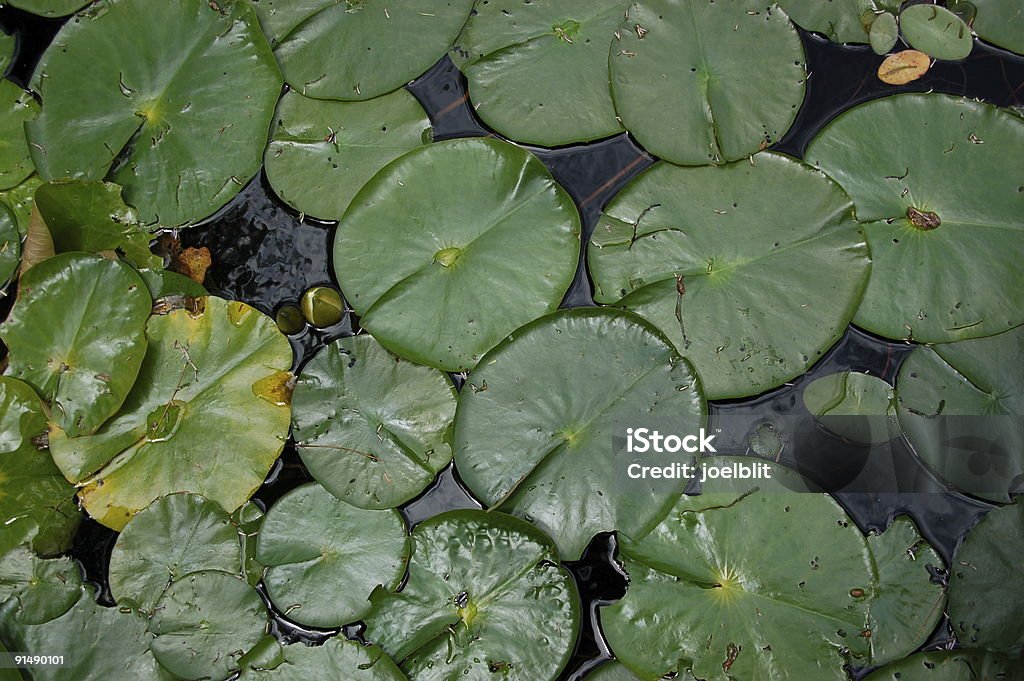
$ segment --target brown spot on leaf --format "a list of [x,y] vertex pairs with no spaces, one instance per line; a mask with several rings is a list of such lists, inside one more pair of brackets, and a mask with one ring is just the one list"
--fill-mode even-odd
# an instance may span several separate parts
[[941,224],[941,219],[937,213],[928,211],[922,211],[912,207],[908,207],[906,215],[907,219],[917,228],[924,231],[929,231],[938,228]]

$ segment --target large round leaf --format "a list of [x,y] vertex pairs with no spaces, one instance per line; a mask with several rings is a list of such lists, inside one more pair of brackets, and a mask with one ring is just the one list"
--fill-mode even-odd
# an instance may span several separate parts
[[131,267],[120,262],[82,253],[67,253],[46,260],[33,267],[20,278],[18,300],[0,332],[10,352],[10,374],[27,382],[49,403],[52,422],[71,436],[92,434],[119,409],[136,379],[147,345],[144,329],[152,304],[147,288]]
[[0,377],[0,556],[23,542],[30,542],[37,554],[54,555],[69,547],[81,516],[74,502],[74,488],[69,485],[53,462],[48,451],[37,444],[47,431],[47,419],[37,395],[28,385],[10,377]]
[[20,547],[0,557],[0,602],[15,601],[16,606],[7,612],[14,622],[27,625],[38,625],[60,617],[70,610],[78,600],[82,591],[82,580],[78,564],[67,558],[48,560],[39,559],[27,548]]
[[430,140],[430,120],[412,94],[403,89],[365,102],[332,102],[309,99],[292,90],[283,96],[278,106],[271,132],[271,141],[265,155],[265,166],[268,180],[279,197],[300,212],[320,219],[339,220],[358,190],[384,166],[403,154]]
[[649,152],[681,166],[715,164],[744,158],[783,138],[803,101],[806,76],[803,48],[798,33],[784,13],[757,0],[735,0],[728,2],[693,2],[689,0],[642,0],[632,5],[611,46],[610,61],[612,92],[620,121]]
[[10,190],[30,176],[34,171],[28,144],[25,136],[24,123],[37,115],[39,107],[31,93],[24,91],[9,80],[0,79],[0,190]]
[[1008,501],[1010,492],[1024,473],[1024,368],[1021,363],[1024,353],[1024,330],[1023,326],[995,336],[918,348],[902,363],[896,385],[897,404],[900,423],[915,451],[938,474],[964,491],[995,501]]
[[967,536],[954,557],[949,589],[949,606],[950,620],[959,640],[966,646],[981,648],[1019,658],[1024,654],[1024,620],[1020,617],[1021,605],[1024,601],[1024,589],[1020,577],[1024,564],[1024,503],[1018,503],[991,511]]
[[137,208],[144,222],[172,226],[187,224],[213,213],[237,193],[259,169],[273,111],[282,86],[279,71],[251,8],[245,0],[154,2],[147,0],[99,0],[92,8],[64,26],[38,65],[32,84],[43,100],[43,112],[27,126],[34,164],[44,179],[110,180],[124,187],[126,201]]
[[753,165],[744,162],[721,167],[681,168],[667,164],[656,165],[631,183],[609,204],[593,235],[588,255],[597,300],[634,310],[658,326],[697,367],[711,400],[762,393],[803,373],[843,334],[859,303],[869,269],[869,256],[862,234],[852,216],[850,200],[838,186],[818,172],[786,156],[770,153],[757,156]]
[[179,491],[197,492],[232,512],[248,499],[260,485],[285,444],[289,422],[291,348],[272,320],[245,304],[210,297],[197,299],[193,307],[150,318],[147,328],[149,347],[137,380],[120,413],[94,435],[70,438],[58,429],[51,429],[50,442],[55,461],[69,479],[81,485],[80,497],[88,513],[107,526],[120,530],[131,516],[160,496]]
[[864,681],[1024,681],[1024,663],[983,652],[971,650],[957,650],[920,653],[878,670],[867,676]]
[[334,270],[350,304],[361,317],[361,325],[390,350],[413,361],[451,371],[470,369],[488,349],[517,327],[556,308],[575,275],[580,245],[580,218],[569,195],[555,182],[541,162],[527,151],[494,139],[460,139],[419,148],[387,166],[359,192],[338,228],[334,250]]
[[883,12],[891,14],[899,11],[901,0],[829,0],[825,3],[820,0],[780,0],[778,3],[795,23],[806,30],[821,33],[834,42],[849,43],[869,43],[869,30],[879,13]]
[[215,503],[195,494],[179,493],[159,498],[130,520],[120,534],[110,556],[108,577],[112,596],[119,602],[127,600],[145,613],[151,613],[156,603],[170,583],[190,573],[203,570],[240,571],[242,564],[241,549],[238,532],[226,512]]
[[544,0],[524,3],[520,0],[496,0],[479,4],[458,41],[458,50],[469,55],[466,63],[460,66],[468,80],[470,98],[477,113],[489,126],[508,138],[527,143],[554,146],[586,141],[612,135],[621,131],[609,90],[608,47],[629,3],[622,0]]
[[47,17],[61,17],[73,13],[89,4],[93,0],[7,0],[6,4],[39,15]]
[[255,4],[286,79],[293,89],[307,96],[323,99],[364,100],[373,98],[396,89],[423,73],[448,51],[473,8],[474,0],[405,0],[397,3],[384,0],[300,0],[261,0]]
[[258,537],[256,559],[267,567],[263,581],[270,599],[285,616],[301,624],[319,627],[334,627],[359,620],[370,608],[369,596],[377,586],[393,590],[402,578],[408,557],[405,527],[400,514],[394,510],[364,510],[339,501],[318,484],[310,484],[296,488],[277,501],[267,513]]
[[344,679],[348,681],[406,681],[406,677],[386,654],[375,646],[335,637],[318,646],[296,644],[280,647],[275,642],[277,658],[270,663],[253,664],[243,671],[238,681],[308,681],[312,679]]
[[576,639],[580,615],[577,590],[550,540],[530,524],[500,513],[464,510],[448,512],[426,521],[415,528],[408,581],[398,593],[379,590],[373,595],[373,609],[366,619],[366,638],[378,644],[394,658],[412,681],[446,681],[450,679],[521,681],[553,681],[569,659]]
[[267,612],[258,593],[243,580],[224,572],[209,570],[190,574],[172,583],[159,600],[147,628],[155,636],[150,647],[156,660],[171,673],[186,679],[225,679],[238,669],[241,656],[260,641],[267,627]]
[[[793,679],[848,679],[844,665],[877,664],[906,655],[926,640],[941,618],[945,596],[942,586],[931,581],[928,564],[940,569],[941,562],[907,519],[900,519],[882,535],[867,540],[835,502],[825,494],[809,492],[799,475],[774,465],[771,480],[707,479],[700,496],[684,496],[652,531],[634,536],[620,535],[620,552],[631,583],[624,599],[602,611],[602,627],[615,656],[642,679],[652,681],[674,671],[710,681],[725,681],[732,678],[787,681]],[[706,459],[707,465],[725,466],[750,459]]]
[[484,504],[528,519],[554,537],[562,555],[575,560],[596,533],[618,529],[640,534],[662,515],[685,485],[685,479],[663,486],[646,485],[626,475],[627,457],[617,457],[612,437],[625,438],[626,427],[672,427],[681,435],[696,433],[705,422],[706,404],[691,365],[680,357],[668,341],[637,316],[621,311],[578,308],[549,315],[516,331],[511,338],[493,349],[470,375],[460,395],[455,427],[456,464],[463,480]]
[[297,382],[292,407],[293,433],[300,456],[312,476],[338,498],[362,508],[394,508],[420,494],[452,459],[451,432],[457,393],[445,373],[403,361],[382,348],[372,337],[365,335],[341,339],[320,351],[303,370]]
[[17,219],[13,212],[4,204],[0,201],[0,284],[6,283],[12,277],[20,262],[21,250],[21,238],[18,230]]
[[898,435],[892,386],[880,378],[859,372],[840,372],[820,377],[808,384],[803,393],[803,402],[807,409],[825,429],[837,436],[861,444],[879,444],[887,441]]
[[911,5],[900,13],[899,22],[904,37],[912,47],[936,59],[959,60],[968,56],[973,48],[973,37],[970,29],[961,18],[946,8],[932,4]]
[[1019,157],[1013,151],[1024,144],[1024,119],[987,104],[939,94],[904,94],[871,101],[840,115],[812,142],[806,157],[839,182],[853,198],[858,219],[863,223],[873,258],[872,276],[855,322],[868,330],[890,338],[940,342],[995,334],[1024,322],[1024,294],[1017,255],[1024,246],[1024,192],[1020,191]]
[[972,25],[979,37],[998,46],[1012,51],[1018,54],[1024,54],[1024,12],[1020,12],[1020,7],[1002,0],[971,0],[977,9],[977,14]]

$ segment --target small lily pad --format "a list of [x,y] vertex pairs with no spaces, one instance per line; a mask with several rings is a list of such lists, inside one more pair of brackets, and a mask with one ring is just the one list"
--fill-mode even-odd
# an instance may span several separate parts
[[335,498],[322,487],[314,483],[301,486],[287,493],[270,508],[263,522],[258,539],[256,560],[267,567],[263,580],[269,598],[286,617],[301,624],[324,628],[335,627],[358,620],[370,609],[369,595],[379,586],[392,591],[403,577],[408,556],[406,531],[401,515],[395,510],[367,510],[354,507]]
[[73,607],[82,593],[82,580],[79,565],[66,557],[49,560],[39,559],[27,548],[19,547],[0,557],[0,603],[13,599],[16,603],[14,609],[6,612],[14,622],[25,625],[39,625],[61,617]]
[[853,198],[858,219],[863,223],[873,261],[869,284],[854,323],[884,337],[936,343],[996,334],[1024,323],[1024,286],[1020,286],[1019,261],[1011,255],[1024,248],[1024,192],[1020,191],[1019,156],[1013,152],[1024,144],[1024,119],[982,102],[938,94],[900,94],[868,102],[845,112],[828,125],[811,144],[805,157],[835,179]]
[[93,0],[7,0],[6,4],[41,16],[53,18],[69,15],[90,4]]
[[898,12],[903,0],[830,0],[826,2],[819,0],[780,0],[779,4],[794,22],[805,30],[821,33],[834,43],[869,43],[869,31],[882,12],[895,16]]
[[285,94],[279,103],[271,131],[271,140],[264,157],[267,177],[276,194],[289,205],[304,214],[326,220],[339,220],[358,190],[388,163],[430,140],[430,120],[415,98],[405,89],[364,102],[335,102],[310,99],[292,91]]
[[932,4],[910,5],[900,13],[899,23],[904,37],[912,47],[936,59],[951,60],[958,60],[966,58],[973,48],[973,38],[971,30],[961,18],[944,7]]
[[152,303],[145,284],[131,267],[118,261],[81,253],[67,253],[50,258],[36,265],[21,277],[18,297],[13,310],[0,332],[10,352],[10,374],[27,382],[49,403],[52,422],[72,436],[93,433],[119,409],[136,379],[147,345],[144,329]]
[[923,76],[931,68],[931,58],[925,53],[915,50],[904,50],[886,57],[878,69],[877,74],[880,80],[891,85],[903,85],[916,80]]
[[22,237],[26,236],[34,202],[34,191],[43,183],[38,175],[34,174],[11,190],[0,191],[0,203],[11,210],[16,219],[18,231]]
[[988,680],[1013,681],[1024,681],[1024,668],[1019,661],[976,650],[955,650],[919,653],[878,670],[867,676],[864,681],[984,681]]
[[457,139],[416,149],[384,168],[359,192],[338,228],[334,246],[334,267],[339,283],[364,328],[396,355],[451,372],[471,369],[485,352],[519,326],[557,307],[573,279],[578,262],[581,225],[579,215],[569,195],[557,184],[542,163],[528,151],[494,139]]
[[0,284],[6,283],[18,269],[21,253],[21,238],[17,228],[17,219],[12,211],[4,204],[0,202]]
[[16,186],[29,177],[34,171],[24,127],[25,122],[35,117],[39,111],[39,106],[30,92],[24,91],[9,80],[0,79],[0,190],[8,190]]
[[979,37],[986,41],[1019,54],[1024,54],[1024,13],[1020,12],[1020,7],[1002,0],[972,0],[977,12],[976,17],[972,25]]
[[803,400],[806,407],[828,431],[842,438],[861,444],[878,444],[888,441],[898,434],[892,386],[880,378],[857,372],[842,372],[821,377],[810,383],[803,392]]
[[551,541],[532,525],[500,513],[465,510],[444,513],[418,525],[412,535],[413,548],[408,580],[399,592],[376,591],[372,597],[373,609],[366,618],[366,639],[374,642],[399,661],[401,669],[414,681],[440,681],[457,678],[482,679],[500,678],[506,681],[555,681],[571,655],[576,640],[580,616],[577,589],[568,571],[560,565],[558,553]]
[[406,677],[386,654],[376,646],[362,644],[356,641],[335,637],[318,646],[295,644],[281,647],[274,642],[280,658],[268,663],[253,664],[243,671],[238,681],[306,681],[319,678],[336,678],[348,681],[406,681]]
[[612,92],[617,113],[626,129],[651,153],[679,165],[718,164],[745,158],[781,139],[792,124],[804,99],[806,77],[804,51],[797,31],[784,12],[756,0],[711,3],[668,0],[642,0],[631,5],[611,45],[610,62]]
[[873,50],[876,54],[883,55],[887,54],[895,45],[899,37],[899,25],[895,15],[887,11],[875,16],[869,31],[869,40]]
[[420,494],[452,459],[451,432],[457,395],[449,378],[442,372],[401,360],[384,349],[368,334],[338,340],[320,351],[304,368],[297,381],[292,407],[293,433],[300,456],[312,476],[338,498],[358,507],[376,509],[396,507]]

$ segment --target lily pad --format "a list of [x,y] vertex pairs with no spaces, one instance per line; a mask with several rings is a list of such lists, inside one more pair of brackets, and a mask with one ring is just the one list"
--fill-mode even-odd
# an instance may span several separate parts
[[618,529],[638,534],[660,518],[686,484],[685,478],[658,488],[627,477],[626,467],[633,457],[615,456],[613,437],[625,438],[626,427],[655,427],[669,423],[681,434],[697,433],[704,424],[707,410],[700,385],[690,364],[681,358],[669,341],[639,317],[617,310],[579,308],[546,316],[522,328],[487,354],[460,394],[454,433],[456,466],[465,484],[486,505],[527,519],[552,536],[564,557],[577,559],[594,534]]
[[379,590],[373,594],[373,609],[366,619],[366,637],[387,651],[412,681],[441,681],[457,678],[515,681],[553,681],[568,661],[576,640],[580,616],[577,591],[571,575],[559,563],[559,556],[550,540],[532,525],[503,514],[471,510],[445,512],[418,525],[412,535],[413,548],[408,580],[398,593]]
[[274,504],[265,517],[258,539],[256,559],[267,567],[263,581],[270,599],[286,617],[301,624],[324,628],[335,627],[358,620],[370,609],[369,595],[379,585],[390,591],[397,587],[403,576],[409,555],[405,527],[401,515],[395,510],[382,511],[359,509],[335,498],[321,486],[314,483],[293,489]]
[[867,102],[839,116],[818,135],[808,148],[807,159],[833,177],[851,195],[871,249],[873,264],[870,282],[854,323],[872,332],[890,338],[934,343],[997,334],[1024,322],[1024,287],[1020,286],[1020,264],[1014,254],[1024,247],[1024,192],[1020,192],[1019,160],[1013,150],[1024,145],[1024,119],[978,101],[937,94],[902,94]]
[[359,192],[339,226],[334,244],[334,267],[340,284],[363,327],[395,355],[453,372],[472,368],[484,353],[520,325],[556,308],[573,279],[578,262],[581,223],[571,197],[556,183],[542,163],[527,151],[495,139],[457,139],[416,149],[384,168]]
[[20,262],[21,248],[21,238],[17,228],[17,220],[13,212],[2,203],[0,203],[0,283],[6,283],[17,270]]
[[90,4],[93,0],[7,0],[6,4],[41,16],[50,17],[62,17],[73,13]]
[[920,653],[878,670],[867,676],[864,681],[982,681],[990,679],[1004,681],[1024,681],[1024,667],[1021,662],[982,652],[970,650],[955,650]]
[[971,0],[978,11],[972,26],[978,36],[986,41],[1019,54],[1024,54],[1024,13],[1020,12],[1020,7],[1000,0]]
[[15,622],[26,625],[36,625],[45,623],[62,616],[74,606],[82,592],[82,580],[78,564],[67,558],[44,560],[37,558],[28,548],[20,547],[0,557],[0,603],[13,599],[17,605],[6,613]]
[[303,370],[297,382],[292,407],[293,433],[300,456],[312,476],[338,498],[360,508],[395,508],[420,494],[452,459],[451,432],[457,395],[449,378],[442,372],[401,360],[382,348],[371,336],[362,335],[339,340],[320,351]]
[[823,34],[833,42],[844,43],[869,43],[869,30],[882,12],[894,16],[900,9],[903,0],[830,0],[826,2],[819,0],[780,0],[779,4],[793,22],[806,30]]
[[87,511],[100,522],[119,531],[132,516],[160,496],[179,491],[197,492],[233,512],[255,492],[282,450],[288,431],[292,350],[286,338],[277,329],[272,320],[245,304],[210,297],[197,299],[191,307],[151,317],[146,329],[150,344],[137,380],[120,413],[94,435],[71,438],[58,428],[51,429],[50,444],[54,459],[68,478],[81,486],[80,498]]
[[30,92],[24,91],[9,80],[0,79],[0,190],[8,190],[16,186],[29,177],[34,171],[29,149],[24,130],[25,122],[35,117],[39,111],[39,106]]
[[195,494],[179,493],[160,498],[134,516],[119,535],[109,560],[109,579],[111,594],[119,602],[129,601],[143,613],[152,613],[155,605],[170,583],[190,573],[204,570],[239,571],[241,564],[240,545],[237,530],[224,510],[215,503]]
[[16,219],[18,231],[23,237],[26,235],[34,202],[34,191],[43,183],[38,175],[34,174],[11,190],[0,191],[0,203],[11,210]]
[[285,94],[278,105],[265,158],[267,177],[277,196],[301,213],[325,220],[339,220],[358,190],[388,163],[430,140],[430,120],[415,98],[403,89],[365,102],[333,102],[310,99],[292,91]]
[[902,364],[896,383],[899,421],[916,453],[939,475],[966,492],[995,501],[1010,501],[1009,493],[1024,473],[1024,374],[1019,359],[1024,356],[1024,326],[992,337],[917,348]]
[[322,645],[314,646],[295,644],[277,648],[281,658],[270,664],[253,665],[243,671],[238,681],[305,681],[316,678],[337,678],[349,681],[406,681],[406,677],[386,654],[375,646],[362,644],[355,641],[332,637]]
[[883,55],[887,54],[895,46],[899,36],[899,24],[895,15],[887,11],[875,16],[869,31],[869,40],[873,50],[876,54]]
[[41,59],[31,86],[43,99],[43,112],[26,126],[36,168],[44,179],[110,180],[124,187],[125,200],[139,211],[142,221],[169,227],[186,225],[213,213],[235,195],[259,170],[272,115],[281,87],[280,73],[250,5],[243,0],[183,0],[173,3],[153,3],[148,0],[99,0],[87,11],[65,24]]
[[301,0],[260,0],[254,3],[286,79],[292,89],[306,96],[322,99],[367,100],[397,89],[426,71],[445,54],[459,33],[473,9],[474,0],[407,0],[397,3],[380,0]]
[[932,4],[910,5],[901,12],[899,22],[904,37],[912,47],[936,59],[951,60],[958,60],[966,58],[973,48],[973,36],[970,29],[959,16],[942,6]]
[[899,433],[896,421],[893,387],[880,378],[857,372],[842,372],[824,376],[811,382],[803,391],[803,400],[806,407],[828,431],[845,439],[862,444],[878,444],[888,441]]
[[637,178],[611,202],[597,226],[587,253],[597,301],[631,309],[655,323],[698,368],[709,399],[733,398],[762,393],[800,375],[842,336],[860,301],[870,266],[868,251],[845,192],[819,172],[785,156],[768,152],[757,157],[753,165],[744,162],[721,167],[681,168],[666,164],[656,165]]
[[626,129],[651,153],[679,165],[717,164],[745,158],[781,139],[792,124],[803,101],[807,76],[800,37],[785,13],[758,0],[739,0],[715,3],[668,0],[642,0],[632,5],[611,46],[610,65],[612,91],[617,113]]
[[931,67],[932,59],[926,54],[916,50],[904,50],[887,56],[878,69],[877,74],[881,81],[891,85],[903,85],[916,80],[926,74]]
[[[775,465],[770,480],[707,479],[700,496],[684,496],[655,529],[636,536],[620,534],[620,553],[631,582],[625,598],[601,611],[601,620],[609,645],[620,661],[641,678],[650,681],[674,671],[710,681],[752,677],[768,681],[790,679],[848,679],[844,665],[880,664],[910,653],[928,638],[941,617],[946,595],[941,585],[932,582],[926,566],[942,567],[938,557],[923,543],[912,524],[903,518],[878,537],[866,539],[834,500],[825,494],[809,492],[799,475]],[[750,459],[713,458],[705,460],[708,465],[725,465]]]
[[[137,272],[145,282],[154,301],[155,306],[160,306],[162,303],[160,299],[177,298],[195,298],[209,295],[204,287],[187,277],[172,271],[159,269],[142,269]],[[163,301],[169,303],[173,301]]]
[[74,489],[63,477],[45,448],[40,449],[34,440],[46,434],[48,422],[39,398],[27,384],[9,377],[0,377],[0,555],[25,542],[30,542],[33,549],[40,555],[56,555],[69,547],[81,516],[74,502]]
[[949,589],[949,608],[950,620],[959,641],[965,646],[981,648],[1019,658],[1024,654],[1024,621],[1020,616],[1020,607],[1024,599],[1024,586],[1019,578],[1024,564],[1024,503],[1018,503],[991,511],[970,531],[954,557]]
[[163,259],[151,253],[149,244],[154,237],[140,223],[136,211],[124,203],[121,194],[121,187],[111,183],[78,181],[74,180],[42,184],[35,192],[35,204],[53,239],[56,252],[81,251],[93,252],[116,251],[123,255],[128,262],[139,268],[159,268],[163,266]]
[[617,661],[610,661],[584,676],[584,681],[640,681],[636,676],[620,663]]
[[171,583],[157,604],[148,626],[148,631],[156,636],[149,647],[159,664],[175,675],[187,679],[225,679],[240,668],[239,658],[261,640],[267,629],[267,611],[257,591],[235,575],[213,570],[194,572]]
[[609,91],[608,47],[629,3],[622,0],[545,0],[537,3],[518,0],[496,0],[479,4],[458,40],[457,51],[470,56],[460,66],[468,81],[470,99],[477,114],[492,128],[509,139],[551,147],[592,140],[622,132]]
[[93,433],[120,408],[138,374],[147,345],[144,329],[152,303],[144,283],[130,266],[120,262],[82,253],[67,253],[46,260],[34,266],[21,277],[18,297],[13,310],[0,332],[10,352],[10,374],[27,382],[50,404],[52,422],[72,436]]

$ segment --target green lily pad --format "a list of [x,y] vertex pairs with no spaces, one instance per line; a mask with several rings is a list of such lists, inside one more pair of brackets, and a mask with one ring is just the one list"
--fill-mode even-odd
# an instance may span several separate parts
[[527,519],[552,536],[564,557],[576,559],[596,533],[618,529],[637,534],[658,520],[686,484],[685,478],[657,488],[629,478],[625,470],[630,458],[614,456],[613,437],[625,437],[626,427],[653,427],[670,423],[678,434],[696,433],[704,424],[707,411],[702,391],[692,368],[663,336],[637,316],[617,310],[579,308],[546,316],[522,328],[487,354],[460,394],[454,433],[456,466],[464,483],[486,505]]
[[12,378],[0,376],[0,555],[28,541],[39,555],[56,555],[69,547],[81,517],[74,500],[75,490],[62,476],[45,447],[41,449],[32,441],[46,434],[48,422],[39,398],[27,384]]
[[457,395],[449,378],[443,372],[403,361],[386,351],[368,334],[338,340],[318,353],[305,367],[297,381],[292,407],[293,433],[300,456],[312,476],[338,498],[359,507],[374,509],[397,507],[420,494],[452,459],[451,432]]
[[1020,12],[1020,7],[1002,0],[971,0],[978,11],[972,27],[979,37],[986,41],[1019,54],[1024,54],[1024,13]]
[[987,680],[1012,681],[1024,681],[1024,667],[1021,662],[974,650],[956,650],[920,653],[878,670],[867,676],[864,681],[983,681]]
[[966,492],[995,501],[1009,501],[1009,493],[1024,470],[1024,375],[1018,358],[1024,357],[1024,326],[992,337],[917,348],[902,364],[896,383],[899,421],[916,453],[939,475]]
[[142,269],[137,272],[145,282],[156,305],[159,305],[162,298],[195,298],[209,295],[204,287],[190,278],[169,270],[155,269]]
[[[768,681],[794,679],[848,679],[844,665],[880,664],[910,653],[928,638],[942,616],[945,594],[942,585],[933,583],[926,566],[942,567],[939,558],[921,539],[910,520],[899,519],[882,536],[865,538],[833,499],[824,494],[809,492],[799,475],[775,465],[770,480],[707,479],[700,496],[684,496],[655,529],[637,536],[620,535],[620,553],[631,583],[624,599],[601,611],[601,622],[611,649],[622,663],[642,679],[652,681],[673,670],[711,681],[751,677]],[[723,457],[705,460],[708,465],[726,465],[751,459]]]
[[900,13],[900,25],[904,37],[910,46],[936,59],[951,60],[958,60],[966,58],[973,48],[973,38],[971,30],[961,18],[944,7],[931,4],[925,5],[910,5]]
[[139,268],[159,268],[163,266],[163,259],[151,253],[149,245],[153,237],[140,223],[136,211],[124,203],[119,186],[105,182],[61,181],[41,185],[35,192],[35,203],[53,239],[56,252],[81,251],[93,252],[118,251],[130,263]]
[[0,191],[0,203],[9,209],[15,217],[19,234],[23,237],[26,235],[34,203],[34,191],[43,183],[38,175],[34,174],[11,190]]
[[267,177],[277,196],[301,213],[325,220],[339,220],[358,190],[382,168],[393,160],[430,140],[430,120],[415,98],[405,89],[364,102],[334,102],[309,99],[293,91],[286,93],[278,105],[265,158]]
[[667,164],[655,165],[631,183],[610,203],[596,228],[587,253],[597,301],[631,309],[655,323],[698,368],[710,400],[759,394],[801,375],[842,336],[861,299],[870,264],[865,240],[852,215],[850,200],[837,185],[818,172],[786,156],[767,152],[753,160],[721,167],[681,168]]
[[622,0],[552,0],[525,3],[520,0],[498,0],[479,4],[459,38],[457,49],[469,57],[460,66],[468,81],[470,99],[477,114],[492,128],[508,138],[522,142],[550,147],[588,141],[622,132],[609,91],[608,47],[629,3]]
[[828,431],[845,439],[862,444],[879,444],[887,441],[898,435],[892,386],[880,378],[857,372],[842,372],[824,376],[811,382],[803,392],[804,405]]
[[0,202],[0,283],[6,283],[16,272],[20,263],[21,249],[21,238],[17,228],[17,219],[12,211],[4,204]]
[[259,169],[273,111],[280,92],[281,76],[249,3],[242,0],[183,0],[173,3],[153,3],[148,0],[101,0],[63,27],[43,56],[31,84],[43,100],[43,112],[26,126],[36,168],[44,179],[110,180],[124,187],[125,200],[137,209],[143,222],[170,227],[186,225],[211,214],[232,198]]
[[131,267],[120,262],[82,253],[67,253],[50,258],[34,266],[20,278],[18,298],[11,314],[0,330],[0,335],[10,351],[10,374],[27,382],[50,404],[52,422],[72,436],[93,433],[121,407],[138,374],[147,345],[144,329],[152,304],[146,286]]
[[119,602],[129,601],[144,613],[152,613],[155,605],[170,583],[190,573],[204,570],[239,571],[241,564],[240,544],[237,531],[226,512],[217,504],[196,494],[178,493],[160,498],[134,516],[119,535],[109,560],[109,579],[111,594]]
[[[584,677],[584,681],[640,681],[636,676],[620,663],[617,661],[612,661],[602,665],[595,670],[589,673]],[[688,681],[690,680],[683,677]]]
[[69,15],[90,4],[93,0],[7,0],[5,4],[42,16],[54,18]]
[[150,344],[136,382],[119,414],[94,435],[71,438],[59,429],[51,429],[50,442],[55,461],[67,477],[81,486],[79,496],[86,510],[100,522],[119,531],[134,514],[162,495],[187,490],[204,496],[233,512],[257,490],[281,451],[288,433],[292,350],[286,338],[277,329],[272,320],[245,304],[210,297],[198,299],[194,306],[151,317],[146,329]]
[[780,0],[779,4],[793,22],[806,30],[823,34],[833,42],[844,43],[868,43],[870,28],[883,12],[894,16],[899,10],[903,0],[830,0],[826,2],[819,0]]
[[959,641],[965,646],[980,648],[1018,658],[1024,653],[1024,621],[1020,616],[1020,606],[1024,599],[1024,589],[1020,577],[1024,562],[1024,503],[1018,503],[991,511],[970,531],[954,557],[949,583],[949,608],[950,620]]
[[214,570],[208,570],[189,574],[171,583],[158,602],[148,625],[148,631],[156,636],[149,647],[157,661],[171,673],[186,679],[225,679],[240,668],[239,658],[262,639],[267,627],[267,611],[258,593],[243,580],[231,574]]
[[359,620],[370,608],[369,596],[378,585],[390,590],[397,587],[403,576],[409,555],[405,527],[401,515],[395,510],[376,511],[357,508],[339,500],[318,484],[312,483],[292,490],[275,503],[266,514],[258,539],[256,559],[267,567],[263,580],[269,598],[286,617],[301,624],[326,628],[339,626]]
[[280,658],[269,664],[255,664],[242,671],[239,681],[305,681],[316,678],[342,678],[348,681],[406,681],[406,677],[386,654],[377,647],[339,638],[331,638],[318,647],[295,644],[282,647],[275,643]]
[[448,141],[416,149],[384,168],[359,192],[339,226],[334,244],[334,266],[339,282],[362,325],[384,346],[401,357],[450,371],[470,369],[486,351],[520,325],[556,308],[573,279],[579,255],[581,222],[573,202],[538,159],[525,150],[497,140],[477,138]]
[[48,560],[39,559],[27,548],[19,547],[0,557],[0,603],[13,599],[17,604],[14,610],[7,612],[13,621],[25,625],[36,625],[45,623],[62,616],[74,606],[82,592],[82,580],[78,564],[67,558]]
[[443,513],[418,525],[412,535],[413,548],[408,579],[400,592],[375,591],[372,611],[366,618],[366,637],[388,652],[412,681],[442,681],[450,679],[502,679],[506,681],[553,681],[568,661],[576,640],[580,616],[577,589],[568,571],[561,565],[554,545],[542,532],[525,522],[500,513],[466,510]]
[[717,164],[744,158],[781,139],[793,122],[804,99],[806,77],[804,52],[798,33],[785,14],[757,0],[739,0],[715,3],[668,0],[643,0],[632,5],[611,46],[610,61],[611,84],[616,110],[624,126],[650,153],[680,165]]
[[29,149],[24,130],[25,122],[35,117],[39,111],[39,106],[30,92],[26,92],[10,81],[0,78],[0,190],[8,190],[16,186],[29,177],[34,171]]
[[987,104],[940,94],[902,94],[868,102],[843,114],[825,128],[811,144],[806,157],[840,183],[852,197],[872,253],[873,269],[866,293],[854,323],[884,337],[934,343],[991,335],[1024,323],[1024,287],[1020,286],[1019,262],[1014,256],[1024,245],[1024,192],[1020,192],[1019,159],[1013,151],[1024,144],[1024,119]]
[[303,95],[320,99],[367,100],[395,90],[420,75],[446,54],[472,11],[475,0],[405,0],[397,4],[383,0],[260,0],[254,3],[288,84]]
[[875,17],[871,25],[869,33],[869,40],[873,50],[876,54],[884,55],[891,51],[898,41],[899,35],[899,24],[895,15],[888,12],[883,12]]

